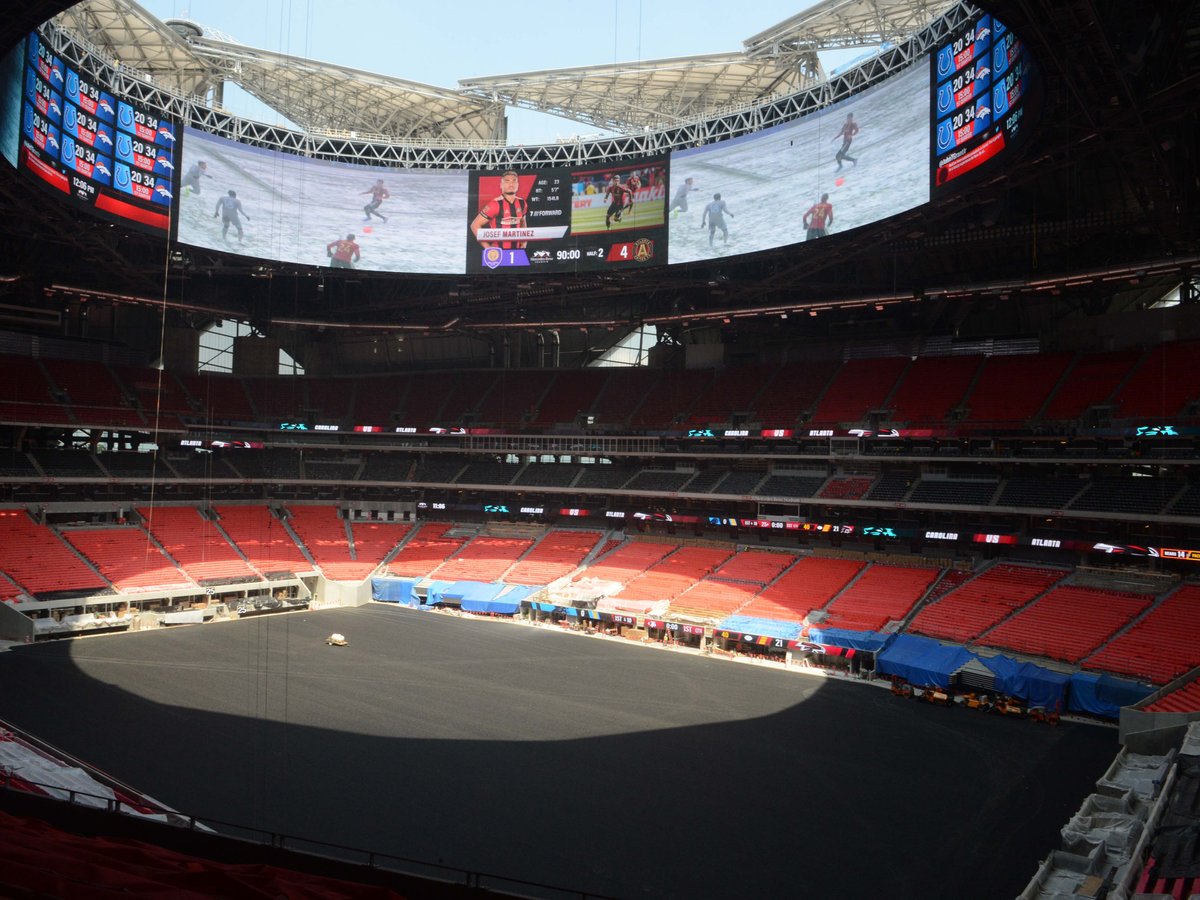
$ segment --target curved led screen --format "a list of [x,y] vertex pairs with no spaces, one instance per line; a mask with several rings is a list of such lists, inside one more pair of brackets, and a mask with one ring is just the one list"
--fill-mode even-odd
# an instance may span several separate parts
[[[831,84],[831,92],[844,98],[779,125],[725,140],[656,155],[626,154],[610,161],[504,169],[504,152],[488,170],[390,167],[315,159],[239,142],[176,124],[118,95],[63,61],[37,32],[29,36],[20,73],[20,118],[19,165],[47,185],[108,215],[172,234],[182,244],[260,259],[308,266],[426,274],[516,274],[611,270],[700,261],[828,239],[925,204],[942,191],[962,189],[961,178],[997,157],[1030,128],[1028,109],[1035,82],[1031,58],[1019,38],[985,12],[925,40],[910,64],[859,90],[857,75]],[[896,51],[888,66],[906,57]]]
[[467,226],[468,177],[465,171],[384,168],[357,164],[319,161],[241,144],[186,127],[180,162],[177,213],[178,241],[191,245],[272,260],[312,265],[348,262],[350,267],[376,271],[461,274],[464,270],[464,236]]
[[925,59],[903,72],[843,102],[784,125],[716,144],[671,154],[670,183],[673,190],[669,238],[669,262],[679,263],[770,249],[843,232],[926,203],[930,199],[929,156],[929,62]]

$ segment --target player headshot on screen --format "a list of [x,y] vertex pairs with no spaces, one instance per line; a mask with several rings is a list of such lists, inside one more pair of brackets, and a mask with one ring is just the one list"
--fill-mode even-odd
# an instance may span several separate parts
[[499,247],[504,249],[521,248],[526,246],[527,241],[499,241],[479,240],[478,235],[481,228],[489,229],[504,228],[522,228],[527,226],[527,201],[519,195],[520,186],[519,175],[514,171],[510,170],[503,173],[500,179],[500,195],[484,202],[470,226],[471,231],[483,247]]
[[828,193],[823,193],[819,202],[815,203],[803,216],[802,224],[806,229],[806,240],[827,236],[827,228],[833,221],[833,208],[830,202]]
[[337,268],[353,268],[353,263],[358,262],[361,256],[360,248],[355,239],[355,235],[351,233],[346,235],[344,239],[335,240],[327,244],[327,255],[330,259],[330,266]]

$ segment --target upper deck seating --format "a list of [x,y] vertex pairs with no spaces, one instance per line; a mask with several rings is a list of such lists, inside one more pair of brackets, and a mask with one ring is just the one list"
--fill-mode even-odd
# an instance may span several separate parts
[[1092,406],[1102,404],[1113,394],[1117,387],[1142,356],[1141,351],[1115,351],[1080,355],[1048,402],[1041,417],[1053,421],[1067,421],[1079,419]]
[[621,368],[607,369],[607,377],[593,405],[592,412],[595,424],[605,426],[623,426],[628,424],[635,406],[654,389],[658,378],[658,372],[639,367],[630,369]]
[[702,427],[710,425],[731,425],[734,413],[749,413],[752,409],[755,398],[763,388],[764,384],[777,372],[775,366],[749,365],[745,366],[731,366],[718,370],[717,374],[695,401],[687,418],[687,425],[694,427]]
[[549,377],[545,371],[502,370],[492,378],[494,383],[477,408],[475,419],[478,424],[510,430],[517,430],[535,415],[540,399],[548,387]]
[[630,419],[631,426],[637,429],[658,429],[679,428],[686,422],[688,413],[696,403],[701,393],[715,376],[712,370],[695,370],[679,371],[670,370],[661,372],[656,384],[644,396],[629,395],[626,402],[637,405]]
[[855,359],[846,361],[834,376],[812,415],[811,424],[833,425],[840,423],[858,424],[865,421],[869,411],[881,409],[897,381],[909,363],[908,358],[898,357]]
[[961,357],[950,356],[946,357],[920,357],[913,361],[890,400],[892,410],[889,421],[913,424],[940,424],[947,421],[952,411],[962,405],[968,389],[982,362],[981,357],[969,356]]
[[835,360],[791,362],[782,365],[756,398],[753,417],[765,428],[793,428],[811,410],[841,364]]
[[1023,423],[1031,419],[1040,411],[1073,359],[1070,353],[1056,352],[1014,356],[995,356],[986,358],[977,380],[966,401],[968,409],[966,420],[971,423]]
[[1182,414],[1186,405],[1200,398],[1200,341],[1192,340],[1162,344],[1151,349],[1114,396],[1116,407],[1114,417],[1119,419],[1152,418],[1172,418]]
[[548,390],[540,399],[532,424],[540,428],[547,428],[557,424],[571,424],[581,421],[581,417],[589,413],[600,392],[608,373],[604,369],[589,368],[564,370],[558,372]]

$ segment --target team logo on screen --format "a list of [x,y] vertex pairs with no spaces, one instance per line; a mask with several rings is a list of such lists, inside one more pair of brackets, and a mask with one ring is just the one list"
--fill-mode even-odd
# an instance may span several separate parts
[[503,255],[501,249],[496,247],[489,247],[484,249],[483,258],[484,265],[492,269],[498,268],[501,264]]
[[653,243],[650,239],[642,238],[634,241],[634,259],[639,262],[646,262],[654,256]]

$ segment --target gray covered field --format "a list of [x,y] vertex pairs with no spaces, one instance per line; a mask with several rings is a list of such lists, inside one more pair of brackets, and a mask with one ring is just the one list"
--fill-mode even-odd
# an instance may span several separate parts
[[[908,702],[875,687],[502,622],[464,619],[375,605],[34,645],[0,653],[0,716],[182,811],[279,832],[619,897],[769,897],[1010,898],[1018,893],[1117,751],[1115,730],[1069,723],[1055,727]],[[323,639],[334,630],[347,635],[349,647],[329,648]]]

